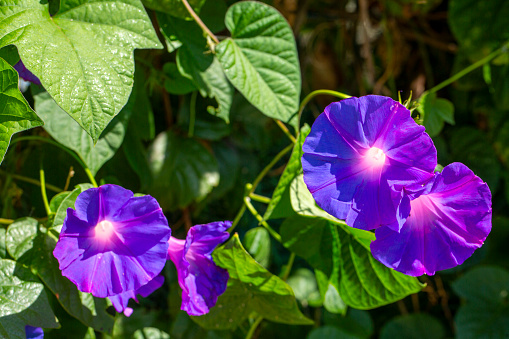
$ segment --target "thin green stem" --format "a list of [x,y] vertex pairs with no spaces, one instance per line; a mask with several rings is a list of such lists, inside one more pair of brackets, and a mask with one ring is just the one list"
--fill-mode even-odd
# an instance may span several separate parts
[[40,172],[40,178],[41,186],[40,184],[42,197],[45,209],[48,216],[51,214],[51,209],[50,209],[46,191],[45,178],[44,170],[41,167]]
[[296,256],[294,252],[291,252],[290,257],[286,266],[285,265],[285,270],[283,274],[282,273],[282,278],[285,282],[287,280],[289,276]]
[[85,167],[84,169],[90,181],[94,187],[98,187],[98,185],[91,171],[88,167]]
[[271,198],[270,198],[253,193],[252,192],[249,196],[252,200],[263,203],[268,204],[271,202]]
[[196,111],[197,91],[193,91],[191,96],[190,107],[189,127],[188,132],[188,136],[193,138],[195,125],[196,115]]
[[509,43],[507,43],[498,49],[494,51],[484,58],[476,62],[462,70],[446,80],[433,87],[427,91],[429,94],[434,93],[456,81],[462,77],[480,67],[489,62],[503,53],[506,53],[509,47]]
[[[38,186],[42,186],[41,185],[40,181],[31,178],[16,174],[0,170],[0,174],[3,175],[10,176],[14,179],[25,182],[33,184]],[[46,183],[46,185],[45,185],[47,189],[52,191],[58,193],[62,192],[63,190],[53,185]]]
[[15,221],[12,219],[0,218],[0,224],[9,225],[13,223]]
[[66,152],[74,158],[82,167],[89,178],[90,182],[97,188],[97,184],[94,177],[82,158],[76,153],[70,149],[50,139],[42,137],[36,136],[22,136],[24,137],[19,137],[11,141],[11,145],[17,142],[24,141],[39,141],[48,143]]
[[343,93],[331,90],[315,90],[307,95],[302,101],[299,108],[298,115],[298,120],[300,125],[300,122],[301,116],[306,105],[315,97],[319,95],[329,95],[337,97],[341,99],[344,99],[352,97],[348,95]]
[[254,322],[251,326],[248,333],[247,334],[245,338],[246,339],[251,339],[256,331],[259,325],[263,320],[264,319],[263,316],[259,316]]
[[246,206],[243,202],[242,206],[232,222],[232,226],[229,228],[228,232],[232,233],[233,231],[240,221],[246,210]]
[[196,22],[209,37],[217,44],[219,44],[219,40],[217,38],[204,23],[194,11],[190,5],[189,4],[187,0],[182,0],[182,2],[190,14]]
[[248,194],[250,194],[254,192],[257,186],[265,176],[272,168],[284,155],[292,150],[294,146],[293,144],[290,144],[276,155],[273,159],[260,173],[253,182],[251,189],[249,190]]
[[281,129],[284,133],[294,144],[296,143],[296,139],[290,132],[286,126],[282,121],[275,119],[274,119],[276,123]]
[[252,214],[259,222],[262,226],[264,226],[273,237],[279,242],[281,242],[281,237],[263,218],[257,211],[251,203],[250,199],[247,195],[245,198],[244,196],[244,202],[247,207],[247,208]]

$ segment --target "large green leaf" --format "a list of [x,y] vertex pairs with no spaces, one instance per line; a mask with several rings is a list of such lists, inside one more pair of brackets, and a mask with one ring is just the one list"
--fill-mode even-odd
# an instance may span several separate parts
[[[445,338],[445,330],[441,322],[437,319],[427,314],[411,314],[409,315],[399,316],[386,323],[381,330],[380,339],[406,338],[409,339],[426,339],[430,338],[439,339]],[[462,335],[458,338],[464,338]]]
[[69,280],[62,276],[58,262],[53,255],[53,250],[56,244],[56,238],[43,231],[39,230],[39,226],[37,220],[30,218],[23,218],[10,225],[7,232],[7,247],[10,255],[19,261],[29,264],[49,289],[53,292],[60,303],[65,310],[84,324],[101,332],[112,333],[114,318],[109,315],[106,311],[108,305],[105,299],[94,298],[91,294],[79,292],[74,284]]
[[[192,18],[189,13],[185,6],[181,0],[142,0],[144,5],[148,8],[161,12],[169,14],[175,17],[184,18],[191,20]],[[205,2],[205,0],[188,0],[188,2],[195,12],[198,13]]]
[[[214,98],[220,106],[218,108],[210,107],[208,112],[215,115],[228,122],[233,96],[233,88],[227,79],[219,63],[214,57],[210,51],[207,42],[200,27],[194,22],[189,22],[159,13],[158,20],[163,33],[166,37],[175,36],[183,45],[177,50],[177,65],[179,70],[182,75],[192,80],[194,84],[199,90],[203,97],[207,97]],[[166,84],[167,88],[171,84]]]
[[231,33],[231,37],[221,42],[215,47],[216,55],[224,69],[227,77],[232,83],[246,98],[251,103],[266,115],[295,125],[301,87],[301,79],[299,62],[293,32],[284,18],[277,10],[260,2],[244,1],[235,4],[230,7],[226,15],[225,22],[226,26]]
[[509,2],[502,0],[479,1],[477,0],[452,0],[449,4],[449,9],[448,16],[451,29],[465,51],[472,59],[479,59],[488,54],[493,50],[500,47],[509,40],[509,31],[507,28],[507,19],[509,16]]
[[458,311],[455,317],[455,322],[457,330],[457,337],[466,339],[475,338],[505,338],[509,332],[509,299],[508,295],[509,287],[509,272],[500,268],[494,267],[479,267],[469,271],[455,282],[452,286],[453,290],[461,297],[467,301]]
[[289,160],[284,170],[274,191],[270,202],[264,215],[264,219],[268,220],[272,218],[283,218],[291,216],[293,212],[290,205],[290,185],[296,176],[302,173],[301,159],[303,155],[302,146],[310,131],[310,127],[306,124],[301,129],[297,140]]
[[[331,276],[330,283],[338,288],[341,299],[349,306],[359,309],[370,309],[391,303],[421,290],[422,286],[416,278],[407,276],[388,268],[372,257],[369,248],[369,243],[375,238],[373,233],[354,229],[342,224],[323,218],[304,216],[296,216],[285,220],[281,227],[281,235],[283,245],[308,261],[311,266]],[[335,235],[334,229],[339,237],[338,250],[335,250],[333,239]],[[333,268],[337,264],[341,270],[334,279]],[[332,256],[338,256],[336,261]]]
[[173,209],[185,207],[195,200],[203,199],[219,182],[219,175],[217,161],[209,151],[202,145],[194,139],[181,136],[170,131],[161,134],[155,139],[149,150],[149,158],[151,170],[153,178],[153,183],[149,189],[149,193],[155,197],[163,209]]
[[0,313],[0,337],[10,339],[25,339],[25,325],[48,328],[55,328],[59,326],[48,301],[46,293],[43,285],[35,275],[27,268],[22,266],[11,260],[4,259],[0,259],[0,298],[1,302]]
[[94,141],[98,140],[105,127],[127,102],[133,84],[134,70],[133,49],[138,48],[160,48],[161,45],[140,0],[61,0],[59,12],[50,17],[48,1],[34,0],[5,0],[0,7],[0,20],[2,24],[2,30],[0,34],[0,47],[12,44],[16,45],[22,60],[28,69],[41,80],[42,84],[59,105],[84,128]]
[[105,162],[112,158],[123,142],[126,129],[132,110],[132,104],[128,103],[116,117],[112,120],[96,142],[87,133],[82,127],[60,108],[47,92],[43,92],[34,96],[36,113],[45,121],[44,129],[57,141],[63,145],[75,151],[95,175]]
[[226,292],[218,298],[216,306],[206,315],[192,318],[203,327],[211,329],[234,329],[254,311],[268,320],[281,323],[292,324],[310,325],[314,323],[300,312],[291,287],[278,277],[272,274],[256,262],[243,248],[236,233],[228,243],[217,249],[213,255],[215,263],[221,267],[227,269],[230,276]]
[[13,134],[24,130],[43,125],[42,121],[34,112],[24,98],[18,88],[18,73],[4,60],[0,57],[0,163],[3,160]]
[[444,122],[454,125],[454,105],[449,100],[441,98],[437,98],[436,93],[430,93],[425,92],[419,99],[419,106],[416,108],[423,118],[426,131],[431,137],[438,135],[444,127]]

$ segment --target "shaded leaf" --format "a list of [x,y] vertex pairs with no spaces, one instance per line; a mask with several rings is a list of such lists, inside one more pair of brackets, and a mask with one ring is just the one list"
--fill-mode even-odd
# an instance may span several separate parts
[[262,266],[268,268],[270,262],[271,246],[270,236],[268,232],[265,228],[261,227],[256,227],[249,230],[245,234],[243,243],[246,249],[256,262]]
[[218,104],[218,108],[210,107],[209,113],[229,122],[230,109],[233,99],[233,88],[227,79],[219,63],[214,57],[210,51],[206,40],[200,27],[194,22],[189,22],[158,13],[158,18],[162,31],[165,36],[176,36],[183,45],[177,50],[177,65],[179,70],[182,75],[192,80],[194,84],[199,90],[203,97],[207,97],[214,98]]
[[449,142],[451,153],[451,157],[453,161],[462,162],[484,181],[488,184],[492,194],[495,194],[499,185],[501,166],[492,144],[488,141],[485,133],[475,128],[469,127],[462,127],[453,130],[450,137]]
[[458,337],[467,339],[484,337],[495,338],[503,338],[509,334],[509,298],[508,294],[509,288],[509,272],[505,270],[495,267],[479,267],[471,270],[454,282],[452,286],[455,293],[466,300],[466,304],[460,307],[455,317],[455,321]]
[[445,338],[445,330],[441,322],[435,318],[427,314],[411,314],[409,315],[399,316],[386,323],[381,330],[380,339],[390,339],[398,337],[412,339],[424,339],[431,338],[438,339]]
[[419,106],[417,106],[417,110],[421,115],[424,120],[424,125],[428,134],[433,137],[440,133],[444,126],[444,121],[454,126],[454,106],[448,99],[437,98],[436,93],[430,93],[425,92],[419,99]]
[[215,48],[217,56],[228,78],[232,83],[246,98],[250,102],[264,114],[270,117],[295,125],[300,96],[301,82],[300,69],[295,42],[292,30],[284,18],[277,10],[260,2],[248,1],[233,4],[228,10],[225,20],[226,26],[231,33],[231,37],[220,42]]
[[56,103],[47,92],[43,92],[34,96],[36,113],[45,121],[44,129],[57,141],[63,145],[75,151],[90,169],[94,176],[105,162],[112,158],[120,147],[124,139],[129,118],[132,111],[132,104],[127,104],[117,116],[112,120],[96,142],[88,135],[86,131],[63,110]]
[[127,102],[133,85],[134,70],[133,49],[138,48],[162,48],[140,0],[88,0],[62,1],[58,13],[50,17],[48,1],[34,0],[8,0],[4,10],[0,12],[0,20],[3,24],[0,36],[0,47],[12,44],[16,45],[25,66],[40,79],[42,84],[58,105],[82,126],[93,139],[97,141],[105,127]]
[[[144,5],[148,8],[161,12],[169,14],[175,17],[187,19],[192,20],[192,18],[185,6],[181,0],[142,0]],[[205,2],[205,0],[188,0],[188,2],[194,11],[198,14],[201,8]]]
[[219,177],[217,161],[210,152],[195,139],[183,137],[170,131],[161,134],[155,139],[149,150],[149,157],[150,167],[153,178],[153,183],[148,192],[157,199],[162,208],[172,210],[185,207],[194,201],[203,199],[219,182]]
[[[13,134],[22,131],[39,126],[43,125],[43,121],[36,115],[24,98],[18,88],[18,73],[4,60],[0,57],[0,163],[3,160]],[[0,16],[1,21],[1,13]]]
[[214,260],[217,265],[228,270],[230,276],[226,292],[218,298],[216,306],[206,315],[192,318],[201,326],[210,329],[234,329],[249,316],[252,312],[256,312],[268,320],[281,323],[290,324],[312,325],[313,321],[303,316],[298,307],[291,287],[278,277],[273,275],[257,263],[243,248],[236,233],[229,242],[217,249],[213,254]]
[[164,83],[165,88],[168,93],[173,94],[180,95],[187,94],[197,89],[196,87],[190,79],[181,75],[175,63],[168,62],[163,65],[163,71],[167,77]]
[[449,4],[449,10],[448,14],[449,22],[452,31],[455,36],[464,50],[472,59],[477,60],[488,54],[492,51],[502,46],[502,44],[509,40],[509,32],[507,29],[507,17],[509,17],[509,3],[504,0],[481,1],[471,0],[452,0]]
[[315,277],[315,276],[311,270],[304,268],[300,268],[295,271],[287,280],[288,285],[291,287],[295,294],[296,299],[305,307],[309,306],[318,307],[322,305],[321,297]]

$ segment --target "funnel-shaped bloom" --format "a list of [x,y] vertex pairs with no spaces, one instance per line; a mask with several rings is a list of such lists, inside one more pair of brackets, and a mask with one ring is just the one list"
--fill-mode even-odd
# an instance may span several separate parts
[[26,339],[42,339],[44,338],[44,334],[43,329],[39,327],[35,327],[27,325],[26,324],[25,329]]
[[81,193],[75,201],[75,210],[69,208],[57,244],[53,253],[58,260],[62,274],[71,280],[80,291],[90,293],[97,297],[107,297],[130,291],[135,291],[148,283],[158,275],[165,265],[169,239],[171,231],[164,215],[156,200],[150,196],[134,197],[132,192],[116,185],[104,185],[98,188],[91,188]]
[[376,240],[371,243],[371,250],[374,257],[385,265],[408,275],[417,276],[424,274],[433,275],[436,271],[451,268],[464,262],[477,248],[481,247],[491,229],[491,194],[487,185],[469,169],[461,163],[454,163],[447,166],[424,186],[408,187],[408,194],[403,199],[404,204],[410,204],[411,208],[410,214],[399,233],[385,227],[376,230]]
[[309,134],[304,143],[302,162],[305,183],[319,206],[331,215],[344,220],[350,226],[367,230],[387,225],[395,229],[400,228],[408,211],[400,210],[399,205],[402,195],[402,187],[424,181],[430,178],[437,163],[436,150],[431,139],[424,131],[424,127],[416,124],[409,110],[399,103],[389,98],[381,96],[370,95],[359,98],[351,98],[330,104],[314,123]]
[[208,313],[210,308],[216,304],[218,296],[225,292],[229,276],[226,270],[217,266],[214,262],[211,255],[216,246],[228,239],[229,234],[226,230],[232,225],[230,221],[226,221],[194,226],[190,228],[185,241],[171,237],[169,241],[168,256],[175,265],[177,270],[179,284],[182,289],[182,302],[181,309],[185,311],[190,315],[198,316]]
[[153,292],[158,289],[162,286],[164,282],[164,278],[162,275],[158,275],[153,279],[143,286],[135,291],[129,291],[112,296],[108,297],[112,303],[116,311],[123,314],[128,317],[133,313],[133,309],[127,306],[130,299],[134,299],[138,303],[137,296],[138,294],[145,298],[149,296]]

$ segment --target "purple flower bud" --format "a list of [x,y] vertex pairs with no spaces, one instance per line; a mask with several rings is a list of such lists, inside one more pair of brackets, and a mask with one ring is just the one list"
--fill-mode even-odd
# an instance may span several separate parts
[[59,262],[61,273],[72,281],[80,291],[90,293],[97,297],[115,296],[130,291],[136,291],[150,282],[159,274],[165,265],[168,247],[168,242],[171,232],[166,219],[156,200],[150,196],[134,197],[132,192],[116,185],[104,185],[98,188],[91,188],[81,193],[75,201],[75,210],[69,207],[57,244],[53,253]]
[[210,308],[216,304],[218,296],[225,292],[229,276],[227,270],[219,267],[214,263],[211,254],[215,248],[229,237],[227,230],[232,225],[230,221],[216,222],[191,227],[187,235],[186,240],[181,240],[171,237],[169,241],[168,256],[175,265],[177,270],[179,284],[182,289],[182,302],[181,309],[185,311],[190,315],[197,316],[208,313]]
[[396,270],[411,276],[419,276],[423,274],[433,275],[436,271],[450,268],[462,264],[477,248],[481,247],[484,241],[491,230],[491,193],[487,185],[467,167],[460,163],[454,163],[445,167],[441,173],[437,173],[427,184],[404,188],[407,193],[403,199],[403,203],[411,205],[410,213],[399,233],[386,227],[376,229],[376,240],[371,243],[371,250],[374,257],[385,265]]
[[399,209],[403,187],[428,180],[437,164],[436,150],[431,139],[424,131],[424,127],[416,124],[409,110],[399,103],[389,98],[381,96],[371,95],[359,98],[354,97],[330,104],[314,123],[304,144],[302,162],[305,183],[319,206],[327,212],[337,218],[345,220],[349,226],[367,230],[386,225],[397,230],[403,225],[406,211]]
[[26,339],[42,339],[44,338],[44,334],[43,329],[39,327],[35,327],[27,325],[26,324],[25,329]]

